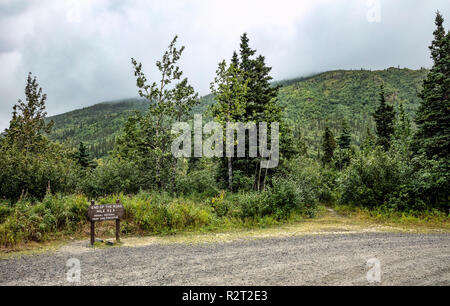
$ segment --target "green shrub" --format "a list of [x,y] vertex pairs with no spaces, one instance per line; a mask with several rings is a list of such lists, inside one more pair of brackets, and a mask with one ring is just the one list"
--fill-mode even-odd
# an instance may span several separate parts
[[286,167],[284,170],[283,177],[289,177],[296,182],[296,183],[305,195],[309,195],[309,201],[313,203],[317,201],[324,202],[333,202],[335,199],[335,189],[338,173],[333,167],[323,167],[322,164],[312,159],[302,157],[297,159],[294,159],[286,163]]
[[[310,216],[314,214],[316,207],[312,194],[305,190],[293,180],[281,178],[276,178],[274,187],[269,188],[264,192],[252,192],[233,194],[228,194],[223,191],[211,198],[203,198],[198,195],[191,197],[174,196],[166,192],[140,192],[133,196],[128,196],[121,193],[96,199],[98,205],[114,203],[118,198],[125,208],[121,229],[123,233],[165,234],[186,230],[207,229],[211,227],[232,225],[233,226],[264,226],[288,219],[291,213],[296,212]],[[60,194],[52,195],[48,194],[42,201],[34,202],[24,199],[18,201],[15,205],[10,207],[4,203],[0,205],[1,221],[0,226],[0,246],[12,246],[18,243],[32,241],[43,241],[55,234],[72,234],[80,230],[87,222],[87,211],[90,204],[88,198],[83,195],[77,195],[65,196]]]
[[10,203],[4,202],[0,202],[0,224],[2,224],[5,220],[11,213],[12,209],[9,204]]
[[268,200],[272,203],[274,215],[280,219],[286,219],[292,211],[303,213],[311,217],[315,215],[318,203],[316,186],[308,182],[296,180],[292,178],[275,178],[273,182],[273,186],[269,191],[269,196]]
[[450,199],[449,195],[450,185],[450,162],[444,159],[440,160],[427,160],[424,155],[413,158],[412,165],[414,170],[411,176],[409,176],[410,180],[409,184],[406,186],[402,186],[402,191],[409,194],[409,199],[408,203],[413,206],[421,206],[430,209],[436,208],[448,212],[450,209]]
[[86,197],[79,195],[67,196],[63,196],[59,195],[48,195],[40,202],[33,203],[26,200],[22,200],[16,203],[12,209],[10,214],[5,218],[0,226],[0,245],[6,246],[28,241],[41,241],[46,239],[46,234],[59,232],[70,233],[74,232],[79,226],[86,222],[86,213],[89,205]]
[[109,159],[103,162],[100,162],[96,168],[89,171],[81,182],[79,188],[82,192],[91,197],[97,197],[112,194],[117,194],[121,192],[130,193],[136,193],[138,192],[142,182],[136,167],[133,163],[127,161],[114,158],[115,159]]
[[254,192],[240,193],[232,200],[237,202],[240,209],[238,215],[242,218],[259,218],[267,216],[271,216],[277,220],[286,220],[293,211],[305,214],[309,216],[314,216],[317,208],[317,198],[311,186],[307,186],[300,184],[292,178],[280,178],[278,177],[273,179],[273,186],[268,188],[265,192]]
[[186,195],[193,194],[201,194],[207,196],[212,196],[216,195],[219,191],[216,181],[213,175],[209,169],[198,170],[192,171],[185,175],[177,175],[176,180],[175,189],[177,193]]
[[238,203],[240,210],[238,213],[238,216],[243,219],[248,218],[255,218],[262,217],[268,215],[272,213],[272,208],[267,198],[268,193],[264,192],[260,193],[256,192],[248,192],[246,193],[241,193],[234,197],[233,201],[238,201]]
[[39,153],[33,152],[26,152],[19,150],[13,146],[0,145],[0,198],[5,198],[16,202],[21,196],[25,196],[35,199],[43,199],[49,187],[53,192],[72,192],[75,188],[77,177],[77,169],[75,163],[68,157],[69,153],[60,146],[55,144],[49,144],[43,148]]
[[339,203],[359,206],[372,207],[389,203],[393,197],[398,197],[401,186],[407,184],[409,179],[409,175],[408,168],[406,164],[378,148],[374,151],[367,154],[359,153],[356,157],[352,159],[351,163],[341,174],[338,180],[338,189],[340,193]]
[[123,198],[123,202],[125,210],[125,220],[135,223],[139,230],[149,233],[164,233],[173,232],[185,229],[192,229],[197,228],[211,224],[214,219],[212,208],[205,205],[199,204],[187,199],[170,197],[167,193],[159,193],[155,192],[149,193],[145,192],[141,192],[132,198]]

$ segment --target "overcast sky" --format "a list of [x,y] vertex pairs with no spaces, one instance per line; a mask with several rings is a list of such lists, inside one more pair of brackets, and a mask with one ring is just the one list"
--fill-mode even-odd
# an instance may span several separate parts
[[159,59],[174,35],[179,34],[179,43],[187,46],[180,65],[196,90],[202,95],[207,94],[219,60],[230,58],[234,50],[238,49],[240,35],[247,31],[251,43],[273,68],[272,75],[276,80],[285,79],[335,69],[382,69],[392,66],[413,68],[430,67],[428,47],[432,39],[435,12],[439,9],[446,19],[446,29],[450,26],[450,0],[309,0],[161,0],[157,1],[137,0],[0,0],[0,131],[8,126],[13,104],[24,95],[27,74],[30,70],[48,95],[47,108],[49,116],[104,101],[137,96],[137,92],[130,58],[134,57],[143,63],[149,79],[157,79],[154,63]]

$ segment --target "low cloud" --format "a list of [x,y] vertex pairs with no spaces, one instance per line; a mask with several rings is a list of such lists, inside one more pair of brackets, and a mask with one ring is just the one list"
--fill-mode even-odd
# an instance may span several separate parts
[[154,65],[174,35],[178,34],[182,44],[187,47],[180,64],[194,86],[201,94],[207,94],[219,60],[230,58],[233,51],[239,48],[239,37],[244,31],[249,34],[251,45],[264,55],[275,79],[284,79],[332,69],[382,69],[392,66],[415,68],[431,66],[428,49],[434,28],[434,15],[437,9],[450,21],[450,2],[437,0],[427,1],[416,0],[380,1],[379,22],[369,22],[368,12],[378,1],[324,1],[264,1],[258,0],[236,1],[185,0],[173,1],[42,0],[38,1],[0,0],[0,102],[0,129],[7,127],[12,105],[22,96],[28,71],[32,71],[48,96],[47,110],[49,114],[56,114],[103,101],[128,97],[137,95],[130,58],[134,57],[141,61],[151,80],[158,77]]

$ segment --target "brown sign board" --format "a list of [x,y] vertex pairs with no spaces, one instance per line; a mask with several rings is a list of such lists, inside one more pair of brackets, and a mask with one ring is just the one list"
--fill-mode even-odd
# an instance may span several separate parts
[[88,210],[88,217],[91,222],[103,221],[114,220],[120,220],[122,217],[124,213],[124,208],[122,204],[120,203],[115,203],[117,204],[97,205],[91,205]]

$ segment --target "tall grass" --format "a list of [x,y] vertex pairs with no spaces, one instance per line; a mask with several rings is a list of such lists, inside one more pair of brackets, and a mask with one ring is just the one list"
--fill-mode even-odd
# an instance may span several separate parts
[[[133,196],[128,196],[122,193],[97,199],[96,204],[104,204],[113,203],[118,199],[123,203],[125,211],[121,228],[122,234],[169,234],[184,231],[200,231],[232,227],[251,226],[264,226],[288,220],[291,214],[312,216],[316,207],[316,203],[305,203],[301,193],[292,184],[284,183],[282,187],[270,189],[263,193],[251,193],[227,194],[224,190],[211,197],[195,195],[185,196],[174,196],[161,192],[140,192]],[[36,202],[21,200],[14,205],[4,202],[0,202],[0,246],[7,247],[31,241],[45,241],[56,235],[69,235],[81,233],[88,223],[87,212],[90,201],[85,195],[71,195],[65,196],[57,194],[46,196],[42,201]]]

